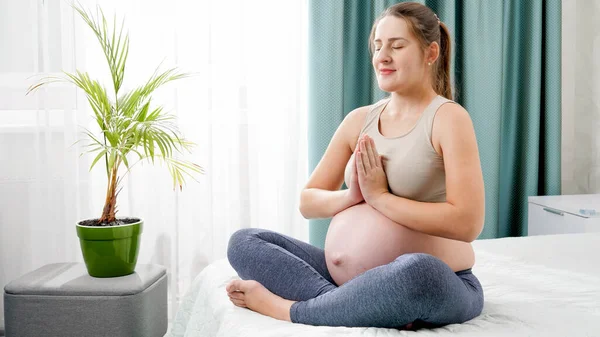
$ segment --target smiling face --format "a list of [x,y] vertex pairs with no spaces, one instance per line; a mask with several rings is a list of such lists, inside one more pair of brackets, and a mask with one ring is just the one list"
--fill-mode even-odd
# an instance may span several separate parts
[[378,22],[374,33],[372,45],[373,49],[373,55],[372,62],[380,89],[387,92],[400,92],[409,91],[418,86],[423,86],[427,82],[431,87],[430,80],[431,72],[427,63],[432,61],[426,60],[422,45],[412,32],[405,19],[403,19],[393,16],[385,16]]

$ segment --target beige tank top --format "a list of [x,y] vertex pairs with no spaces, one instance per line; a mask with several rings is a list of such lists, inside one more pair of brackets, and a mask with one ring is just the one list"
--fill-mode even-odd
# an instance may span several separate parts
[[[434,149],[431,138],[433,123],[435,115],[441,105],[452,101],[438,94],[425,109],[412,129],[403,135],[391,138],[385,137],[379,131],[379,121],[381,113],[389,101],[389,98],[377,102],[367,115],[365,124],[360,132],[360,136],[366,133],[374,140],[378,153],[384,156],[384,168],[387,178],[390,192],[398,196],[422,202],[446,202],[445,172],[443,159]],[[345,167],[345,182],[348,187],[351,171],[351,165],[354,161],[354,153]]]

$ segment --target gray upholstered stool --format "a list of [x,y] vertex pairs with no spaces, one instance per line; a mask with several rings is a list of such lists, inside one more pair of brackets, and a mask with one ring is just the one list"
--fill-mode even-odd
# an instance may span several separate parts
[[5,337],[54,336],[82,336],[91,337],[96,336],[129,337],[136,336],[153,337],[164,336],[167,330],[168,321],[167,312],[167,275],[164,267],[156,265],[137,265],[135,273],[123,277],[107,278],[95,278],[88,275],[83,263],[59,263],[44,266],[9,283],[4,289],[5,323]]

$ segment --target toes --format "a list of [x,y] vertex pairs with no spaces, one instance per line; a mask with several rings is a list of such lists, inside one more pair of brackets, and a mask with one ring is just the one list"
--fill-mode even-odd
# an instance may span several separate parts
[[247,308],[245,301],[245,296],[244,292],[240,291],[240,283],[243,283],[238,280],[236,280],[231,282],[227,285],[226,289],[228,293],[229,300],[236,306],[244,308]]
[[235,305],[239,307],[245,308],[247,307],[244,300],[234,299],[235,298],[230,298],[230,301]]
[[240,285],[241,281],[239,280],[232,280],[226,287],[226,291],[229,293],[231,293],[237,290],[240,290]]
[[262,285],[258,282],[254,280],[232,280],[226,287],[228,294],[239,292],[246,293],[250,291],[250,292],[254,289],[262,287]]
[[245,297],[244,293],[240,292],[233,292],[228,294],[229,298],[236,299],[245,299]]
[[226,289],[226,290],[229,294],[231,291],[232,288],[233,290],[232,285],[233,281],[231,281],[227,284]]

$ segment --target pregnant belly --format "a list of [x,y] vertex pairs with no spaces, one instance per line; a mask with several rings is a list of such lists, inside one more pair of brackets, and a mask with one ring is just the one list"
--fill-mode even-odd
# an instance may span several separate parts
[[369,269],[389,263],[402,254],[418,252],[427,253],[438,257],[456,271],[470,268],[474,263],[474,254],[470,243],[462,242],[429,235],[412,230],[389,219],[366,203],[361,203],[336,214],[331,220],[325,243],[325,256],[328,269],[335,282],[340,285]]

